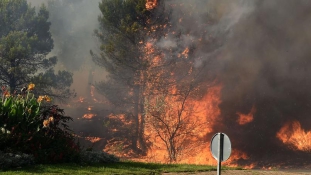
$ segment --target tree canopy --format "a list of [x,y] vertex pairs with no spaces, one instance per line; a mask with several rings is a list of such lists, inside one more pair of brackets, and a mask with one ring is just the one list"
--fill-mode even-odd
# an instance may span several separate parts
[[59,71],[56,75],[53,68],[57,62],[57,57],[47,57],[53,48],[53,40],[50,31],[49,13],[43,4],[38,11],[24,0],[4,0],[0,2],[0,59],[0,83],[9,87],[11,93],[21,88],[31,82],[37,84],[36,93],[42,93],[62,99],[73,96],[74,92],[69,89],[72,82],[72,74],[65,71]]
[[[190,112],[194,112],[194,110],[188,109],[193,98],[200,98],[200,89],[206,89],[199,81],[199,77],[203,77],[202,68],[195,67],[194,64],[196,58],[193,54],[195,49],[198,48],[199,42],[189,35],[188,31],[184,29],[187,23],[171,23],[170,20],[173,6],[166,6],[165,1],[158,0],[155,7],[150,7],[147,0],[103,0],[99,6],[102,14],[99,18],[100,26],[99,30],[95,30],[95,33],[101,42],[101,54],[97,55],[91,52],[95,62],[109,72],[109,74],[106,80],[97,84],[97,88],[102,92],[109,101],[114,104],[119,111],[113,111],[131,124],[130,126],[124,125],[135,129],[125,137],[133,140],[123,139],[125,145],[132,144],[132,150],[141,150],[145,153],[152,144],[149,136],[145,134],[144,130],[153,127],[161,125],[155,118],[161,119],[166,116],[165,114],[157,115],[145,115],[153,112],[152,109],[148,108],[148,104],[152,106],[154,98],[160,96],[167,100],[167,104],[174,103],[177,107],[181,104],[180,108],[167,108],[166,112],[171,112],[171,119],[167,120],[172,126],[177,125],[172,130],[176,129],[176,134],[171,135],[170,140],[179,140],[174,136],[184,132],[179,130],[181,123],[186,123],[184,128],[188,129],[192,128],[192,124]],[[194,21],[186,12],[181,17],[188,21]],[[171,161],[176,161],[177,153],[173,153],[168,150],[171,157]],[[176,148],[182,145],[172,144],[167,144],[167,149]],[[162,141],[168,143],[168,140],[163,139]],[[158,129],[154,131],[166,132]],[[190,133],[187,137],[193,137]],[[157,125],[150,125],[151,122]],[[186,102],[189,106],[185,107]],[[154,137],[162,136],[161,134]]]

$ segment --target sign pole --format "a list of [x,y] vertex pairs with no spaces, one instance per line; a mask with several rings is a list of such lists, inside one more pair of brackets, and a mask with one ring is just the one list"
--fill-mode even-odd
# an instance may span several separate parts
[[210,146],[211,151],[213,156],[217,161],[217,175],[221,175],[221,163],[222,161],[226,161],[229,157],[231,153],[231,143],[229,137],[224,133],[218,132],[220,133],[216,133],[212,138]]
[[219,137],[218,144],[218,162],[217,171],[217,175],[221,175],[221,163],[223,159],[223,145],[224,137],[223,139],[224,135],[222,133],[218,133]]

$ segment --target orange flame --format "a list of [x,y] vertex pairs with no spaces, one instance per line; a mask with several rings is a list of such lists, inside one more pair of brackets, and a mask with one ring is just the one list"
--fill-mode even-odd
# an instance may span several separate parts
[[93,143],[100,141],[102,138],[98,137],[85,137],[85,139]]
[[85,99],[86,98],[80,97],[79,98],[78,102],[83,103]]
[[256,108],[253,106],[251,110],[248,114],[243,114],[239,112],[235,113],[238,115],[239,115],[239,117],[237,121],[240,125],[244,125],[253,121],[253,116],[256,111]]
[[155,8],[156,7],[158,3],[157,0],[147,0],[146,5],[145,5],[147,10],[151,10]]
[[[233,149],[231,154],[228,160],[224,162],[224,165],[232,167],[238,167],[239,165],[235,163],[234,162],[234,161],[242,159],[245,160],[249,159],[249,156],[245,153],[242,151],[235,149]],[[251,169],[256,166],[255,165],[254,163],[253,163],[249,165],[245,165],[243,168],[247,169]]]
[[87,119],[91,119],[95,117],[96,115],[97,114],[87,113],[89,114],[84,114],[82,118]]
[[182,53],[182,55],[186,58],[188,58],[189,48],[187,47]]
[[[212,156],[210,152],[209,145],[210,145],[209,140],[207,142],[205,137],[213,131],[211,127],[216,120],[220,114],[220,110],[218,106],[220,103],[220,93],[222,86],[210,87],[207,94],[199,101],[195,100],[190,100],[187,106],[192,106],[195,112],[189,116],[184,116],[183,120],[187,120],[188,118],[194,123],[204,123],[204,127],[195,128],[194,127],[192,131],[199,137],[187,138],[189,141],[186,146],[188,150],[182,153],[181,154],[178,163],[204,164],[216,164],[216,162]],[[161,144],[164,142],[158,137],[155,137],[156,132],[151,129],[146,128],[145,133],[148,137],[152,144],[148,151],[147,156],[143,158],[137,159],[138,161],[151,162],[168,163],[168,156],[166,150],[165,144]]]
[[285,144],[295,150],[307,151],[311,151],[311,131],[306,131],[301,128],[301,123],[300,125],[299,121],[292,121],[294,122],[289,122],[284,125],[279,131],[276,136],[279,139]]

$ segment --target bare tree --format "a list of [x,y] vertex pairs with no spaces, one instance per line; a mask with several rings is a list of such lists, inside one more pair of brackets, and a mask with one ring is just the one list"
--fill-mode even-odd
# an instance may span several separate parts
[[157,141],[152,143],[159,147],[164,144],[167,154],[167,158],[170,163],[176,162],[185,155],[188,155],[190,151],[193,153],[194,149],[201,144],[198,130],[202,127],[205,123],[201,121],[196,115],[195,105],[191,99],[191,93],[195,91],[191,86],[186,88],[182,92],[169,94],[159,96],[150,97],[145,100],[146,122],[146,127],[150,131],[149,136],[159,138],[161,141],[160,145]]

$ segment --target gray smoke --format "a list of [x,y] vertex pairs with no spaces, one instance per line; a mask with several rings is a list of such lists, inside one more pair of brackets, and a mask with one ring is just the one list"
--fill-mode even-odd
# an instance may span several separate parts
[[[67,115],[74,118],[74,122],[70,123],[72,128],[78,135],[85,136],[101,137],[104,133],[101,118],[102,117],[109,114],[103,105],[94,102],[94,98],[99,101],[102,100],[94,90],[94,97],[92,96],[91,91],[92,85],[97,81],[102,81],[105,77],[105,70],[97,67],[91,59],[90,50],[97,52],[99,45],[97,39],[94,35],[94,29],[97,29],[99,25],[97,20],[100,13],[99,7],[98,7],[100,0],[26,0],[38,9],[43,3],[47,8],[49,10],[51,26],[50,30],[54,41],[54,48],[50,54],[58,57],[58,62],[56,70],[66,70],[73,73],[73,83],[71,87],[73,89],[77,92],[77,98],[71,100],[68,106],[62,106],[65,110]],[[82,119],[84,114],[91,114],[91,113],[97,115],[93,120]]]
[[[225,123],[226,128],[219,128],[215,126],[218,130],[224,130],[228,132],[237,140],[244,139],[244,143],[237,141],[240,146],[250,150],[248,152],[262,154],[262,151],[275,151],[280,149],[275,137],[277,132],[285,122],[296,120],[303,124],[304,129],[311,129],[309,114],[311,110],[310,106],[311,98],[310,90],[311,86],[310,68],[311,64],[310,59],[311,53],[308,47],[311,40],[309,29],[310,25],[308,22],[311,18],[309,10],[311,2],[307,1],[272,1],[257,1],[254,10],[242,19],[232,28],[220,54],[220,62],[221,66],[219,70],[220,80],[223,84],[221,109],[222,113],[222,122]],[[237,116],[236,112],[241,112],[247,114],[251,109],[253,105],[258,109],[254,117],[254,121],[244,126],[239,126],[236,122]],[[245,144],[246,141],[253,144]]]
[[[206,75],[214,75],[223,86],[221,93],[221,115],[214,127],[214,132],[225,132],[232,139],[233,147],[244,151],[252,158],[263,158],[270,154],[282,157],[274,162],[283,161],[286,155],[306,156],[306,154],[291,151],[276,138],[276,134],[285,123],[297,120],[302,124],[303,129],[311,130],[311,92],[311,49],[309,49],[311,41],[310,23],[311,17],[311,1],[304,0],[300,1],[288,0],[290,1],[274,0],[246,1],[211,0],[175,1],[169,1],[168,6],[181,3],[172,13],[171,23],[175,24],[184,34],[196,39],[203,38],[201,46],[197,47],[192,55],[197,61],[193,63],[198,67],[205,65]],[[254,105],[257,109],[253,121],[245,125],[239,125],[237,112],[248,114]],[[184,22],[188,25],[179,25],[178,20],[185,14],[189,14],[191,20]],[[291,163],[296,165],[296,158]]]

